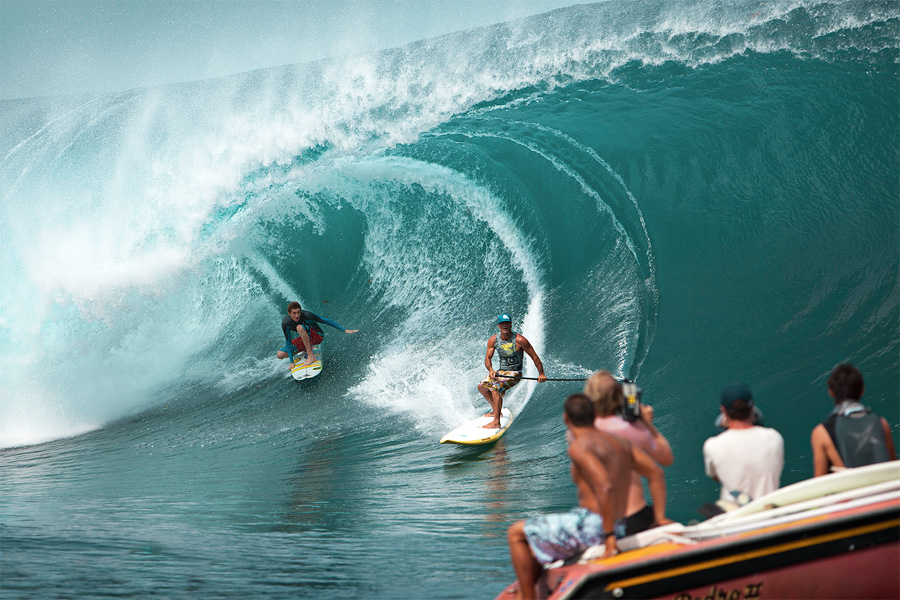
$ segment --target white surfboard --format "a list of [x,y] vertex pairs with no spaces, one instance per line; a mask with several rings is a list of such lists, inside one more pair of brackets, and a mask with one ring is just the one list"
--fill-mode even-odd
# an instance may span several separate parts
[[322,371],[323,367],[321,351],[319,346],[313,346],[313,351],[316,359],[312,364],[304,366],[306,358],[306,351],[297,352],[294,356],[294,364],[291,368],[291,374],[295,380],[302,380],[311,378],[319,375]]
[[441,439],[439,443],[453,443],[467,445],[475,445],[486,444],[497,441],[507,430],[515,417],[508,408],[501,409],[500,428],[484,428],[483,425],[491,424],[492,418],[483,416],[474,419],[465,424],[458,427],[447,434]]
[[846,469],[818,477],[807,479],[773,491],[736,509],[717,516],[703,523],[719,524],[778,507],[794,504],[884,482],[900,479],[900,461],[890,461],[861,467]]

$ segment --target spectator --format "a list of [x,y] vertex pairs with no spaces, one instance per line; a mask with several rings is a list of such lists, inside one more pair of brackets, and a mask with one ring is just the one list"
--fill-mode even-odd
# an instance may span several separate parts
[[[647,405],[640,405],[640,419],[630,422],[621,416],[624,405],[622,385],[608,371],[602,370],[593,374],[585,384],[584,393],[593,401],[596,415],[593,426],[598,430],[627,439],[635,446],[641,449],[661,466],[666,467],[672,465],[674,458],[669,442],[653,425],[653,408]],[[652,505],[647,505],[643,480],[637,472],[633,472],[629,489],[625,523],[625,535],[631,535],[653,527],[656,520]]]
[[835,366],[828,380],[828,392],[836,405],[826,420],[814,428],[811,437],[815,476],[823,475],[834,469],[867,465],[897,459],[889,423],[859,402],[864,392],[863,375],[854,365],[846,363]]
[[784,463],[784,442],[782,436],[774,429],[753,424],[753,397],[749,386],[744,383],[734,383],[724,387],[721,392],[721,410],[724,415],[725,431],[706,440],[703,446],[703,452],[706,474],[721,483],[720,501],[735,502],[740,495],[745,494],[751,499],[756,499],[778,488]]
[[626,440],[598,431],[593,427],[594,411],[592,402],[582,394],[575,394],[566,399],[563,418],[570,436],[569,453],[571,461],[571,475],[576,487],[579,506],[567,512],[540,516],[515,522],[508,530],[510,554],[519,585],[519,598],[534,598],[535,587],[544,565],[576,556],[592,545],[605,544],[605,557],[618,554],[616,535],[621,533],[621,520],[625,515],[631,471],[635,469],[647,476],[654,502],[661,517],[658,524],[671,523],[664,517],[665,499],[665,481],[662,469],[644,453]]

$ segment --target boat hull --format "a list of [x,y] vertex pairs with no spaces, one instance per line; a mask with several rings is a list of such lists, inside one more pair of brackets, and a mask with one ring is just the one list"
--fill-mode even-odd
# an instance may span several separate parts
[[[900,598],[900,498],[895,498],[784,523],[764,525],[755,530],[694,543],[667,542],[623,553],[614,558],[593,560],[546,571],[538,587],[542,597],[557,599],[588,598],[694,600],[795,599]],[[497,598],[514,598],[514,584]]]

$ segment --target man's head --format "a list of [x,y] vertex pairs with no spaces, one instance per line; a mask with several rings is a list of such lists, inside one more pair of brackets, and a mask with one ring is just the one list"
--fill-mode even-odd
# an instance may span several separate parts
[[296,320],[299,318],[300,311],[302,310],[299,302],[293,301],[288,304],[287,311],[290,316]]
[[595,415],[593,402],[585,394],[573,394],[568,397],[564,404],[564,419],[568,425],[579,427],[593,426],[594,417]]
[[862,374],[854,365],[847,363],[837,364],[830,375],[827,382],[829,393],[837,403],[847,400],[853,400],[857,401],[862,397],[864,390],[864,383]]
[[754,404],[752,393],[749,387],[746,383],[739,382],[730,384],[722,388],[720,399],[721,406],[729,420],[751,422]]
[[594,373],[587,381],[584,387],[584,393],[594,404],[594,408],[597,416],[604,417],[612,416],[622,409],[624,400],[621,384],[615,379],[609,371],[601,370]]
[[504,334],[512,330],[511,319],[509,315],[505,313],[498,315],[497,321],[498,327],[503,334]]

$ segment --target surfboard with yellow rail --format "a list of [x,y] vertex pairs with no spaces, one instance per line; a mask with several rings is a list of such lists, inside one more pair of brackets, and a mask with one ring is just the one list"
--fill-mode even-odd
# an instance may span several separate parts
[[291,374],[295,380],[302,380],[312,378],[318,376],[323,370],[322,356],[319,346],[313,346],[313,352],[316,360],[309,365],[304,365],[307,356],[305,351],[298,352],[294,356],[294,363],[290,370]]
[[513,412],[504,407],[501,411],[500,428],[484,428],[483,426],[491,423],[492,417],[482,416],[472,420],[456,428],[441,438],[440,444],[451,443],[466,445],[479,445],[491,443],[497,441],[506,433],[514,418]]

